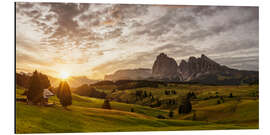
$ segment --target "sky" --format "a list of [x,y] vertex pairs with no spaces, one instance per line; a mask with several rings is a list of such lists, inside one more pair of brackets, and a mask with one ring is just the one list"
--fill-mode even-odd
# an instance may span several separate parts
[[203,54],[223,65],[233,68],[247,70],[254,70],[258,71],[259,61],[259,15],[258,7],[239,7],[217,6],[146,5],[101,4],[57,3],[16,3],[16,72],[32,72],[36,69],[51,76],[58,77],[61,72],[67,72],[71,75],[76,76],[86,76],[92,79],[103,79],[104,75],[109,74],[121,69],[151,68],[156,58],[156,56],[163,52],[176,60],[178,64],[183,59],[187,59],[191,56],[198,57]]

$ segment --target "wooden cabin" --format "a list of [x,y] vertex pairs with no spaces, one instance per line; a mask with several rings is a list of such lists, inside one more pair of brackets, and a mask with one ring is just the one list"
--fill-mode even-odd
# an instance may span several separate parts
[[44,102],[41,102],[45,105],[48,105],[48,101],[49,97],[54,96],[54,94],[48,89],[44,89],[43,92],[43,100],[42,101]]

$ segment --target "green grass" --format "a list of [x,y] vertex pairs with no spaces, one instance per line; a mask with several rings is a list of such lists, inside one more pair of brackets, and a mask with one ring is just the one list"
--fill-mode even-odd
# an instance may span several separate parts
[[[216,99],[203,100],[191,102],[197,114],[197,121],[191,121],[192,114],[183,115],[181,116],[177,114],[177,110],[174,111],[175,117],[168,119],[157,119],[156,116],[160,114],[167,117],[168,113],[168,110],[157,109],[139,105],[115,102],[111,102],[112,110],[100,109],[103,103],[102,99],[84,97],[73,94],[73,104],[68,107],[69,111],[63,108],[56,97],[52,97],[48,102],[55,102],[57,106],[51,107],[47,107],[31,105],[21,102],[16,102],[16,133],[52,133],[75,132],[98,132],[129,131],[164,131],[187,130],[200,130],[223,129],[258,129],[258,100],[246,99],[242,100],[237,104],[237,108],[235,112],[231,112],[232,107],[237,100],[225,98],[225,103],[217,105],[216,103]],[[190,86],[184,85],[182,86],[170,86],[166,89],[174,88],[179,95],[188,91],[188,87],[193,90],[201,89],[199,96],[203,97],[205,93],[213,92],[214,94],[217,88],[220,94],[229,94],[225,89],[231,88],[236,94],[244,96],[248,95],[247,92],[256,91],[256,86],[249,87],[243,86],[239,87],[233,86],[216,87],[212,86],[205,86],[201,87],[197,86]],[[151,91],[156,96],[163,96],[164,88],[152,89],[154,88],[145,88],[147,91]],[[16,89],[16,97],[22,98],[26,96],[20,95],[25,91],[21,89]],[[134,112],[130,112],[130,108],[134,108]],[[126,90],[128,94],[133,91],[130,90]]]
[[[259,112],[258,105],[258,100],[243,100],[239,102],[238,102],[231,100],[233,101],[224,101],[226,102],[218,105],[213,105],[205,106],[195,105],[193,109],[196,110],[196,120],[213,122],[226,124],[231,123],[244,126],[244,125],[248,125],[252,127],[258,127],[258,120]],[[180,119],[192,119],[192,113],[184,116],[180,116]],[[233,108],[236,108],[234,112]]]
[[[216,96],[216,91],[220,97],[221,96],[228,97],[232,92],[233,96],[236,96],[245,97],[249,97],[253,95],[259,90],[258,85],[249,85],[229,86],[231,85],[225,86],[214,86],[194,84],[170,84],[167,86],[159,85],[159,88],[152,88],[148,87],[132,89],[122,90],[118,91],[119,95],[121,94],[121,99],[123,99],[123,101],[130,100],[135,100],[134,94],[137,90],[141,90],[145,91],[149,94],[151,92],[154,97],[157,98],[161,99],[176,98],[185,96],[188,92],[192,91],[196,93],[196,95],[199,99],[203,99],[208,97],[211,96]],[[165,95],[165,90],[175,90],[177,94],[175,95]],[[112,90],[106,90],[108,91],[106,92],[110,91]]]

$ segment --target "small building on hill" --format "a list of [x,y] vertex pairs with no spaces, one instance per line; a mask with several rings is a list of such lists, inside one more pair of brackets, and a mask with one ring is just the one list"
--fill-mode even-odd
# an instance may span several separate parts
[[48,103],[49,96],[50,97],[55,95],[48,89],[44,89],[43,92],[43,100],[42,100],[44,105],[47,105]]

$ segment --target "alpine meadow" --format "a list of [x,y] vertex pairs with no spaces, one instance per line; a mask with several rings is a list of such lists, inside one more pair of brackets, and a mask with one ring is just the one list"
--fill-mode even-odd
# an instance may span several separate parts
[[154,131],[212,130],[253,129],[259,129],[259,7],[227,6],[164,5],[120,4],[74,3],[24,2],[15,2],[16,32],[16,51],[15,108],[16,120],[15,125],[16,133],[68,133],[99,132]]

